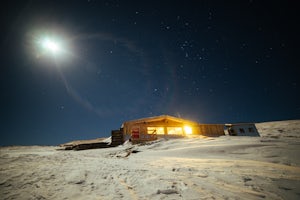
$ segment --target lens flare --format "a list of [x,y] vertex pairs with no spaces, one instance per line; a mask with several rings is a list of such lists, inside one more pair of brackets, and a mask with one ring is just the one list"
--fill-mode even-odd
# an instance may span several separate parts
[[189,126],[184,126],[184,128],[185,134],[190,135],[192,134],[192,128]]

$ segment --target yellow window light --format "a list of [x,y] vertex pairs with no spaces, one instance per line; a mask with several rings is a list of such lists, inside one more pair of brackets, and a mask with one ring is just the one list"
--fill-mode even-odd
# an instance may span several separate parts
[[185,134],[189,135],[192,134],[192,128],[189,126],[184,126],[184,128]]

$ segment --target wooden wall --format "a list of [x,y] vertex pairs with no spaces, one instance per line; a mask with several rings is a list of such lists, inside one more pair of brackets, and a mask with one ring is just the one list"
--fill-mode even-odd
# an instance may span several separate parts
[[213,137],[225,135],[224,130],[224,125],[222,124],[199,124],[199,130],[198,134],[197,132],[193,133],[196,134],[208,136],[213,136]]

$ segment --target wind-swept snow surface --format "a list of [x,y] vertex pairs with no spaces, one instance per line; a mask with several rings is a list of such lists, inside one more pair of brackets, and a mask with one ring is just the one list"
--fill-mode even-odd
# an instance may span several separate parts
[[0,148],[0,199],[196,199],[300,199],[300,120],[294,121],[272,122],[256,124],[261,137],[240,137],[224,136],[216,138],[202,137],[196,137],[177,139],[161,140],[145,145],[135,145],[127,144],[114,148],[79,151],[58,151],[56,147],[42,147],[38,146],[24,147],[8,147]]

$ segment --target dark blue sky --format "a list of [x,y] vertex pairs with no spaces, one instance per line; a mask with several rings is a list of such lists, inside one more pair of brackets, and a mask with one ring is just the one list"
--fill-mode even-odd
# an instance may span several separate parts
[[[0,145],[54,145],[77,139],[86,139],[109,136],[112,129],[118,129],[124,121],[139,118],[165,114],[182,117],[203,123],[254,122],[293,119],[300,119],[299,76],[299,8],[294,1],[161,1],[41,1],[10,1],[1,5],[1,62],[1,93],[0,106],[1,112]],[[58,39],[65,48],[64,52],[58,55],[42,52],[37,41],[46,36]]]

